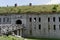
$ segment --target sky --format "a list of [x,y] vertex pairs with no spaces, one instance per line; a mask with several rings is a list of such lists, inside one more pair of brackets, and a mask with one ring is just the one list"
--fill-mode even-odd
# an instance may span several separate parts
[[34,5],[45,5],[56,4],[60,4],[60,0],[0,0],[0,6],[8,6],[6,5],[10,6],[14,6],[15,2],[16,3],[19,5],[17,6],[25,5],[29,5],[27,4],[32,3]]

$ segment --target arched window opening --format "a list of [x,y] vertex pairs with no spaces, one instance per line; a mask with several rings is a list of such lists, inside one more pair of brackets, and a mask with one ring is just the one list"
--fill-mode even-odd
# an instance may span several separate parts
[[16,23],[17,24],[22,24],[22,21],[21,20],[17,20]]

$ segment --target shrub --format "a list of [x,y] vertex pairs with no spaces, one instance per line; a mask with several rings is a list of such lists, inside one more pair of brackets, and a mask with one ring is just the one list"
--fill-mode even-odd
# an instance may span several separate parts
[[52,7],[52,12],[56,12],[57,10],[57,6],[55,4],[53,8]]

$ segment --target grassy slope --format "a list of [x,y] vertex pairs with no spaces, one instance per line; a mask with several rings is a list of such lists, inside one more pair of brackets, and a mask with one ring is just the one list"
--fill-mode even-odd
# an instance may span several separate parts
[[[44,11],[49,12],[51,12],[53,7],[55,6],[53,5],[42,5],[38,6],[24,6],[12,7],[0,7],[0,13],[8,13],[6,12],[11,13],[17,13],[20,9],[21,11],[21,13],[28,12],[46,12]],[[60,11],[60,5],[58,5],[57,10],[58,11]]]
[[23,38],[19,38],[12,36],[7,36],[9,37],[5,36],[0,36],[0,40],[23,40]]
[[56,39],[50,38],[52,39],[46,38],[37,38],[39,39],[35,38],[19,38],[12,36],[7,36],[9,37],[5,36],[0,36],[0,40],[60,40],[60,39]]

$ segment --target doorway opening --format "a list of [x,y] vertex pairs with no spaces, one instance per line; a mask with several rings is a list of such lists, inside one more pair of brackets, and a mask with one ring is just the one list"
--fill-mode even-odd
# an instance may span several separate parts
[[22,24],[22,21],[21,20],[17,20],[16,23],[17,24]]

